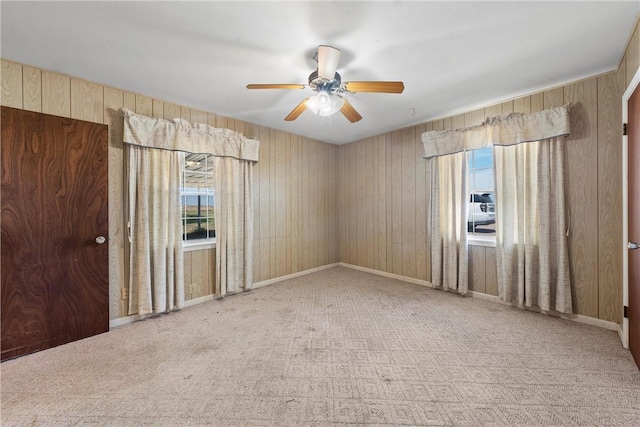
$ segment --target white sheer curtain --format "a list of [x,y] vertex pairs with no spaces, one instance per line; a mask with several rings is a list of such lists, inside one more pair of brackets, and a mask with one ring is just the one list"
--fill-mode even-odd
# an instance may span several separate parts
[[167,312],[173,309],[182,308],[184,301],[184,279],[180,192],[181,167],[184,153],[125,144],[125,152],[129,162],[128,174],[130,261],[129,315]]
[[503,300],[516,303],[521,307],[538,307],[546,311],[553,310],[563,313],[572,313],[571,289],[566,231],[563,164],[564,135],[540,141],[510,146],[494,146],[496,182],[496,248],[499,295]]
[[466,157],[464,152],[434,157],[428,159],[431,172],[431,233],[430,237],[431,249],[431,282],[436,287],[454,291],[464,294],[468,291],[468,276],[466,220],[467,215],[466,174]]
[[180,189],[180,173],[185,152],[213,155],[216,193],[216,277],[222,294],[251,287],[253,246],[252,168],[258,160],[259,142],[232,130],[216,128],[203,124],[192,125],[183,119],[168,120],[145,117],[122,107],[124,118],[124,140],[129,160],[129,209],[131,233],[130,254],[130,314],[142,314],[160,312],[182,307],[184,299],[182,237]]
[[227,157],[216,157],[214,161],[214,168],[216,188],[216,201],[215,205],[216,225],[216,283],[222,295],[252,288],[253,245],[253,173],[253,162]]
[[[481,147],[494,146],[496,182],[496,248],[499,296],[506,301],[528,307],[537,306],[544,310],[553,310],[564,313],[572,313],[572,303],[565,218],[563,155],[564,140],[569,133],[569,105],[529,114],[519,114],[490,118],[480,125],[464,129],[425,132],[422,136],[426,158],[439,167],[448,169],[447,173],[464,175],[454,163],[441,160]],[[451,235],[448,225],[442,219],[433,223],[432,232],[432,262],[433,280],[439,280],[440,262],[440,253],[447,254],[439,246],[442,234]],[[443,172],[438,172],[431,197],[432,203],[441,203],[443,192],[457,191],[442,183]],[[466,204],[469,196],[465,193],[458,198]],[[458,261],[464,260],[466,265],[466,254],[458,253]],[[454,210],[443,211],[438,210],[452,217]],[[463,274],[460,267],[457,274]]]

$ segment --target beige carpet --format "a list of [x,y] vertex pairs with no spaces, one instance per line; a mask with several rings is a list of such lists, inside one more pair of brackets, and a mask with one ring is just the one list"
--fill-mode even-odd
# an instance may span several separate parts
[[344,268],[335,268],[115,329],[108,333],[3,363],[0,367],[2,426],[124,425],[129,426],[233,425],[270,426],[309,425],[554,425],[640,425],[640,374],[628,352],[622,348],[615,332],[414,285]]

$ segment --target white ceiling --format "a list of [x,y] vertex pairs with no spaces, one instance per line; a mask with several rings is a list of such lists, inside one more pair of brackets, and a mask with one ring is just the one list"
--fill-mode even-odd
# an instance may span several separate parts
[[[1,2],[1,54],[3,58],[277,129],[336,144],[345,143],[460,112],[616,69],[640,12],[639,0],[627,1],[584,1],[360,2],[315,1],[301,2]],[[294,123],[282,120],[312,90],[246,90],[248,83],[307,83],[308,75],[315,70],[314,52],[319,44],[329,44],[342,50],[338,71],[344,81],[373,80],[404,80],[405,90],[402,94],[357,93],[347,98],[364,119],[351,125],[340,113],[323,118],[306,111]]]

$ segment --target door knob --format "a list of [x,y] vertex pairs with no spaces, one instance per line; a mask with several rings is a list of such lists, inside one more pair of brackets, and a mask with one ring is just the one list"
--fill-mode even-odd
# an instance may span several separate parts
[[633,250],[638,249],[640,246],[638,243],[634,242],[628,242],[628,249]]
[[106,240],[104,236],[97,236],[95,240],[97,244],[101,244],[105,243]]

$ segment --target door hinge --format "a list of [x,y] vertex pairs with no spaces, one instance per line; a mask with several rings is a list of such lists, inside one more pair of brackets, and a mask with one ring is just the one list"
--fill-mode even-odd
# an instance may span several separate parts
[[629,317],[628,314],[628,306],[623,306],[623,316],[624,318],[628,318]]
[[623,135],[626,136],[627,134],[627,123],[623,123]]

